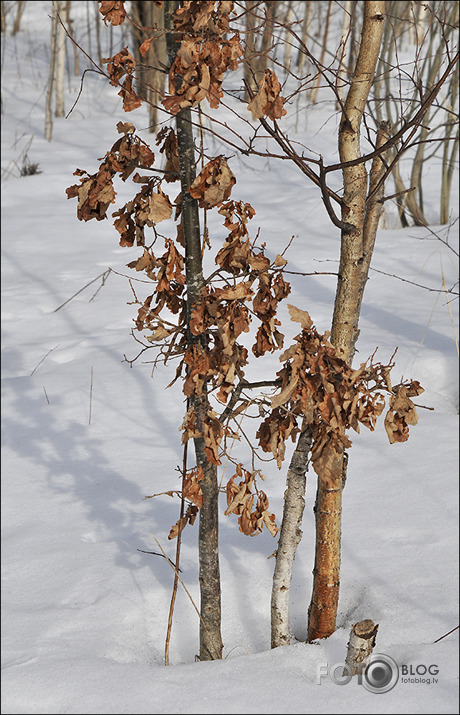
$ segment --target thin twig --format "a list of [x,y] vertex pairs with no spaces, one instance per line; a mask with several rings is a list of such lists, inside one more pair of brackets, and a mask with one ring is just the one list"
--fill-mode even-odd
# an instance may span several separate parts
[[59,347],[59,344],[54,347],[55,348],[50,349],[47,353],[39,362],[35,367],[31,373],[30,376],[32,376],[40,365],[42,364],[49,354]]
[[442,283],[444,291],[446,294],[446,300],[449,312],[453,333],[455,343],[458,355],[460,355],[459,350],[459,345],[456,333],[455,326],[455,322],[453,316],[448,294],[448,290],[445,279],[443,267],[441,262],[441,267]]
[[445,292],[446,293],[450,293],[454,295],[459,295],[459,293],[453,290],[446,287],[440,288],[431,288],[427,286],[420,284],[397,275],[388,273],[384,271],[376,269],[371,267],[370,271],[371,270],[378,273],[391,277],[395,278],[399,280],[424,289],[431,292],[441,293]]
[[50,405],[50,401],[47,394],[45,387],[43,385],[43,389],[48,405]]
[[[179,567],[181,543],[182,528],[179,528],[177,537],[176,548],[176,561],[174,579],[169,612],[168,619],[167,633],[165,643],[165,665],[169,665],[169,650],[175,601],[177,593]],[[180,511],[179,524],[182,524],[185,511],[185,503],[184,490],[187,467],[187,442],[185,442],[183,450],[182,481]]]
[[91,376],[90,387],[89,408],[89,417],[88,424],[91,425],[92,407],[92,402],[93,382],[93,366],[91,366]]
[[67,300],[52,312],[56,312],[59,310],[72,300],[79,294],[93,283],[102,277],[104,283],[108,275],[113,269],[109,268],[88,283]]
[[[199,617],[204,629],[209,633],[208,629],[207,629],[202,617],[191,595],[180,576],[176,576],[184,589],[192,604],[195,610]],[[150,532],[166,559],[170,562],[171,567],[176,573],[176,568],[170,561],[165,553],[163,548],[158,540],[152,532]]]
[[437,643],[438,642],[449,635],[455,631],[459,629],[460,626],[458,626],[454,628],[447,633],[442,636],[434,641],[433,643]]
[[[164,554],[152,551],[148,551],[144,550],[138,548],[137,551],[142,553],[154,555],[157,555],[161,557],[166,558],[169,563],[175,568],[176,568],[176,564],[170,559],[164,555]],[[179,569],[178,567],[178,571],[181,571],[180,567]]]

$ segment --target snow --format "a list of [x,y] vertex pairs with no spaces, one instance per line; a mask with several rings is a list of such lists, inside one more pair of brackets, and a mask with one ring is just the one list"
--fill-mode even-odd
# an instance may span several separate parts
[[[220,517],[224,660],[197,663],[199,622],[192,603],[180,586],[173,621],[169,667],[164,667],[164,646],[173,575],[167,560],[137,550],[159,551],[155,537],[173,560],[176,546],[166,538],[178,515],[178,501],[165,495],[144,501],[145,496],[179,487],[180,433],[184,404],[179,382],[165,392],[176,368],[159,366],[152,377],[149,352],[129,367],[140,348],[130,335],[135,308],[126,265],[140,250],[120,248],[111,221],[83,224],[76,220],[76,200],[67,201],[64,189],[78,180],[71,175],[77,167],[94,171],[98,160],[117,139],[116,122],[125,120],[115,88],[105,87],[103,79],[88,75],[80,101],[67,120],[54,120],[52,142],[44,141],[44,106],[48,68],[50,2],[27,3],[19,35],[2,37],[2,713],[20,713],[453,713],[458,711],[458,631],[433,643],[458,625],[458,359],[454,329],[458,337],[458,299],[439,290],[458,281],[457,255],[424,227],[380,229],[362,311],[357,360],[363,361],[378,347],[377,359],[388,360],[397,346],[395,380],[412,377],[425,387],[418,421],[407,443],[389,445],[381,423],[373,433],[354,434],[344,498],[341,585],[337,632],[326,641],[305,645],[314,552],[314,477],[309,472],[302,542],[296,555],[291,598],[292,645],[270,651],[270,592],[276,542],[267,531],[252,539],[239,533],[235,517]],[[250,228],[253,236],[259,227],[269,256],[276,256],[296,236],[286,255],[291,272],[337,271],[339,234],[329,222],[317,190],[289,162],[232,157],[228,161],[238,180],[232,197],[250,202],[257,212]],[[343,662],[351,625],[365,617],[379,623],[376,650],[413,669],[437,665],[437,682],[401,682],[388,693],[372,694],[355,680],[341,688],[327,676],[318,683],[318,668]],[[309,311],[320,331],[330,328],[336,276],[291,274],[292,292],[287,302]],[[298,136],[333,159],[336,117],[328,121],[331,106],[320,103],[298,122]],[[180,577],[198,605],[197,524],[184,530]],[[263,462],[270,507],[280,520],[286,472]],[[452,226],[429,227],[458,251],[458,174],[452,194]],[[425,199],[435,216],[439,201],[439,166],[434,161]],[[276,356],[248,369],[248,377],[274,374],[279,364]],[[40,174],[22,177],[18,174],[28,145],[28,160],[39,163]],[[215,212],[209,214],[211,236],[219,247],[225,234]],[[85,43],[86,3],[76,3],[79,38]],[[81,81],[72,75],[66,94],[67,109],[74,103]],[[140,130],[148,124],[143,107],[128,117]],[[283,326],[288,346],[297,329],[293,323]],[[120,201],[129,197],[130,186],[117,186]],[[145,284],[132,283],[139,295],[147,296]],[[161,230],[166,236],[174,225],[164,222]],[[111,267],[103,287],[99,276]]]

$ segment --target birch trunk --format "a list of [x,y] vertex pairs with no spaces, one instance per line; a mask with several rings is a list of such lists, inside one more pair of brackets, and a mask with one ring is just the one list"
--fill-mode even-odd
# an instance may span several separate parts
[[375,624],[372,620],[367,619],[355,624],[352,628],[348,645],[346,660],[346,666],[344,670],[344,675],[358,675],[364,672],[374,647],[379,626]]
[[304,422],[289,468],[286,482],[287,486],[284,498],[283,516],[277,550],[275,567],[273,579],[271,603],[271,648],[290,644],[289,613],[289,599],[294,557],[302,536],[301,526],[305,504],[306,476],[308,455],[312,445],[312,436],[310,427]]
[[[359,311],[365,283],[370,262],[375,237],[365,236],[366,204],[368,178],[365,163],[343,167],[344,190],[343,195],[342,219],[348,226],[347,232],[342,231],[340,263],[331,334],[331,342],[342,354],[343,359],[351,365],[358,336]],[[312,597],[309,609],[308,642],[329,636],[335,631],[340,582],[340,566],[342,491],[346,476],[347,459],[344,454],[342,473],[335,484],[328,484],[319,476],[316,506],[316,546]],[[345,163],[360,158],[360,128],[366,103],[375,73],[384,25],[385,1],[366,1],[358,58],[350,88],[346,99],[339,129],[339,153],[341,162]],[[376,232],[377,224],[369,219],[369,228]],[[369,249],[367,258],[365,248],[366,242]]]
[[[25,4],[27,4],[22,0],[18,0],[17,4],[16,2],[17,8],[17,12],[14,24],[12,31],[12,35],[14,35],[18,33],[20,29],[20,25],[23,12]],[[6,3],[2,2],[2,6]]]
[[[256,20],[254,12],[258,3],[254,0],[246,0],[245,32],[244,68],[243,66],[245,84],[246,88],[245,95],[246,101],[250,101],[253,93],[257,92],[257,83],[254,75],[253,62],[255,65],[255,56],[257,44],[257,37],[255,32]],[[249,86],[250,93],[247,91]]]
[[[205,444],[203,437],[195,437],[194,442],[197,466],[203,467],[204,476],[200,483],[203,495],[203,503],[200,510],[199,533],[199,554],[200,610],[200,660],[222,659],[221,618],[221,598],[218,535],[218,497],[219,493],[216,466],[208,461],[204,450]],[[192,307],[200,295],[203,284],[202,261],[198,203],[187,191],[195,178],[195,154],[191,112],[188,107],[176,115],[177,143],[180,171],[183,228],[186,248],[185,253],[187,297],[187,326],[189,323]],[[204,433],[203,421],[208,411],[208,399],[204,388],[201,396],[191,396],[191,405],[195,408],[197,431]],[[175,0],[168,0],[165,4],[165,26],[172,31],[172,16],[178,5]],[[173,33],[168,31],[167,38],[168,57],[171,64],[174,59],[177,48]],[[194,336],[187,327],[188,342],[201,341],[206,350],[206,336]]]
[[57,1],[53,0],[52,5],[51,48],[50,69],[45,111],[45,138],[47,141],[51,141],[53,124],[52,117],[52,103],[55,80],[56,54],[57,21]]
[[[327,47],[330,20],[332,8],[333,3],[329,0],[327,4],[327,13],[325,23],[324,32],[322,40],[322,48],[319,62],[319,66],[323,66]],[[310,102],[315,105],[317,96],[321,81],[322,75],[317,68],[317,74],[310,96]]]
[[[347,84],[347,64],[345,60],[346,56],[346,51],[347,45],[350,46],[350,38],[351,8],[352,5],[351,0],[346,0],[343,7],[342,35],[341,38],[341,53],[337,79],[338,79],[337,87],[338,99],[336,106],[337,111],[341,109],[341,104],[344,100],[346,84]],[[348,50],[350,53],[351,49]]]
[[[306,45],[308,40],[308,31],[309,33],[311,19],[313,7],[313,0],[308,0],[302,4],[305,6],[305,12],[304,19],[302,23],[302,28],[301,39],[303,44]],[[298,52],[297,61],[297,66],[299,75],[301,75],[304,69],[304,65],[306,58],[306,56],[301,47]]]
[[[55,117],[65,117],[64,96],[64,81],[65,59],[65,30],[63,24],[57,19],[56,36],[56,98]],[[56,4],[56,11],[62,22],[64,19],[65,7],[66,3],[60,0]]]

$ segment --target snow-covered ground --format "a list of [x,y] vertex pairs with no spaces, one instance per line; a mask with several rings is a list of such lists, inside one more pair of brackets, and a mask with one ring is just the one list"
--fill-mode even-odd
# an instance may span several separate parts
[[[79,104],[67,120],[55,120],[51,143],[44,141],[44,105],[49,64],[49,2],[27,3],[20,34],[2,40],[2,713],[454,713],[458,711],[458,631],[434,643],[458,624],[458,353],[458,300],[439,291],[458,282],[458,206],[458,173],[452,195],[452,228],[432,226],[442,241],[425,228],[380,230],[362,312],[357,360],[363,361],[378,347],[378,360],[387,361],[397,346],[395,377],[419,379],[426,391],[418,400],[420,418],[407,443],[390,446],[381,423],[373,433],[354,434],[344,498],[341,590],[337,632],[326,641],[306,646],[306,618],[311,592],[314,545],[314,474],[309,472],[303,538],[296,556],[292,587],[292,646],[270,651],[270,598],[275,540],[266,532],[252,539],[239,533],[235,517],[220,517],[224,661],[197,663],[199,622],[189,596],[180,588],[174,615],[169,668],[164,666],[164,646],[173,574],[166,560],[136,550],[158,550],[154,536],[173,559],[176,545],[166,537],[178,517],[178,501],[165,496],[144,501],[142,497],[179,487],[177,467],[182,459],[179,430],[185,408],[179,383],[164,391],[176,368],[159,366],[153,375],[148,353],[131,367],[122,357],[134,358],[139,348],[130,335],[135,308],[126,265],[140,250],[120,248],[111,222],[78,223],[75,202],[64,195],[77,167],[91,171],[117,138],[116,122],[130,120],[141,130],[148,123],[144,107],[125,116],[115,89],[106,87],[102,78],[88,75]],[[296,236],[286,255],[291,272],[336,271],[340,236],[328,220],[317,190],[290,163],[233,157],[228,160],[238,180],[231,196],[254,205],[253,236],[259,226],[269,255],[276,256]],[[392,657],[400,667],[400,680],[392,691],[374,695],[354,680],[344,688],[319,673],[344,660],[351,625],[366,617],[380,624],[375,651]],[[310,313],[320,331],[330,328],[336,277],[329,275],[303,276],[292,273],[290,302]],[[299,138],[334,158],[336,118],[329,119],[330,105],[320,104],[296,121]],[[180,577],[198,604],[197,524],[184,530]],[[280,521],[286,472],[264,462],[270,507]],[[439,163],[432,161],[425,199],[435,216],[439,199]],[[39,164],[39,175],[19,176],[27,146],[29,160]],[[219,247],[225,234],[216,215],[210,215],[211,237]],[[67,85],[66,109],[76,100],[80,79],[72,76]],[[250,369],[257,375],[279,369],[276,356]],[[293,323],[285,327],[286,346],[297,330]],[[121,186],[119,196],[129,198],[129,187]],[[113,268],[102,288],[100,275]],[[86,24],[86,2],[79,6]],[[120,30],[113,29],[116,50]],[[145,297],[144,284],[135,287]]]

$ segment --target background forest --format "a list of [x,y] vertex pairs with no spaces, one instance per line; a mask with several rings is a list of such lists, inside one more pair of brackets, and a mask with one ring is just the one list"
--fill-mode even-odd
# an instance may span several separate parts
[[[157,552],[176,562],[176,541],[167,537],[178,520],[183,460],[181,433],[186,404],[180,381],[175,381],[177,360],[164,361],[163,345],[138,331],[139,310],[151,290],[148,275],[132,269],[145,249],[121,244],[110,214],[133,198],[132,185],[116,180],[117,199],[105,221],[77,222],[75,198],[68,202],[65,190],[76,181],[74,170],[96,172],[106,152],[122,137],[116,124],[132,122],[141,141],[150,146],[163,170],[168,169],[156,132],[174,123],[159,98],[172,94],[165,79],[166,47],[161,31],[144,56],[135,51],[148,36],[139,26],[160,27],[161,2],[125,2],[131,22],[105,25],[97,2],[2,2],[2,526],[3,546],[2,711],[12,713],[341,712],[456,712],[458,679],[458,340],[458,62],[417,128],[412,147],[392,164],[405,138],[391,148],[383,209],[362,304],[354,367],[375,354],[375,361],[394,362],[392,382],[419,381],[425,391],[416,399],[418,419],[405,443],[390,444],[383,423],[353,435],[343,505],[340,592],[335,633],[306,644],[315,550],[316,473],[309,466],[301,539],[294,558],[290,594],[290,645],[270,650],[270,601],[278,533],[265,528],[251,537],[242,532],[236,514],[227,514],[225,488],[238,463],[261,472],[270,512],[280,527],[287,471],[295,446],[289,439],[282,465],[257,446],[256,432],[275,394],[273,384],[251,394],[232,424],[244,430],[239,440],[229,434],[217,473],[221,490],[219,519],[223,660],[198,663],[200,621],[193,604],[199,604],[198,521],[181,532],[180,574],[169,642],[169,668],[163,662],[175,568]],[[235,178],[231,199],[251,204],[256,213],[247,225],[251,241],[290,282],[290,297],[280,303],[277,315],[287,349],[300,331],[287,304],[308,312],[320,335],[332,328],[342,232],[330,219],[320,190],[245,107],[268,69],[280,79],[286,114],[268,123],[284,132],[295,155],[307,154],[328,166],[337,163],[340,116],[356,63],[364,2],[235,2],[246,54],[240,68],[225,74],[221,106],[193,108],[195,141],[202,154],[198,170],[213,157],[224,156]],[[373,151],[377,123],[388,120],[396,133],[442,75],[458,37],[458,3],[387,2],[381,49],[365,112],[361,140],[363,154]],[[375,649],[416,673],[385,694],[372,694],[355,680],[341,688],[320,670],[344,661],[351,626],[366,617],[380,624]],[[118,90],[97,71],[126,46],[141,69],[133,87],[143,104],[126,113]],[[249,361],[244,380],[253,383],[272,380],[281,369],[280,352],[268,351],[260,362]],[[216,209],[200,213],[201,226],[214,252],[223,249],[229,233]],[[156,255],[163,253],[164,237],[177,238],[174,220],[168,217],[153,227]],[[327,175],[331,192],[341,193],[343,180],[340,170]],[[202,262],[208,274],[216,270],[212,252],[206,248]],[[179,189],[162,184],[173,202]],[[437,675],[425,673],[435,663]]]

